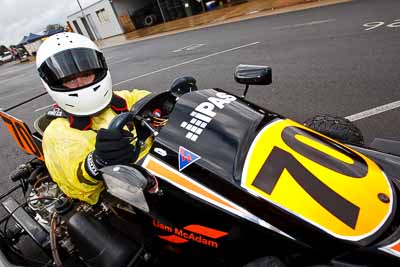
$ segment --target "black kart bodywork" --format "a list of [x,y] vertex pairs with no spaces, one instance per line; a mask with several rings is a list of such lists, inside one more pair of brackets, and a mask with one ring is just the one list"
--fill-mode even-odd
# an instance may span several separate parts
[[[376,244],[395,239],[396,233],[393,229],[398,229],[399,223],[396,212],[398,185],[396,179],[390,181],[390,189],[393,194],[391,201],[392,209],[385,222],[376,233],[366,238],[355,241],[345,240],[338,238],[278,205],[273,205],[261,197],[253,194],[241,186],[246,159],[253,141],[263,128],[278,121],[284,121],[285,117],[264,109],[239,98],[218,108],[212,109],[216,114],[200,134],[195,142],[186,136],[193,131],[187,130],[187,125],[197,116],[193,113],[199,105],[208,109],[209,98],[225,92],[219,89],[209,89],[195,92],[182,96],[176,104],[167,124],[156,138],[152,149],[144,165],[158,176],[161,184],[171,188],[171,201],[165,201],[163,210],[169,210],[164,214],[169,229],[178,229],[194,221],[212,228],[221,230],[228,233],[218,241],[218,247],[232,257],[244,258],[244,254],[261,257],[266,254],[277,255],[301,251],[313,258],[338,256],[352,258],[352,254],[361,256],[362,262],[379,264],[382,260],[389,264],[396,264],[397,258],[389,256],[376,248]],[[354,151],[359,151],[373,159],[381,166],[388,165],[389,173],[398,173],[397,166],[392,164],[394,160],[399,163],[398,156],[387,154],[363,147],[343,146],[332,140],[305,129],[297,130],[296,134],[307,135],[326,145],[345,153],[354,159],[355,163],[351,171],[346,164],[333,161],[332,169],[346,169],[347,175],[362,176],[366,174],[361,166],[365,161]],[[198,156],[196,160],[188,166],[180,170],[180,158],[184,154],[183,149]],[[342,214],[343,221],[354,227],[356,219],[346,218],[347,214]],[[331,164],[330,158],[320,160],[320,164]],[[175,172],[166,176],[164,169]],[[179,207],[173,213],[168,212],[175,206]],[[153,210],[157,211],[160,203],[156,203]],[[187,181],[182,181],[175,177],[176,174]],[[162,233],[167,234],[161,227],[156,226]],[[235,248],[228,244],[241,244]],[[246,244],[245,254],[242,244]],[[189,201],[186,210],[184,204]],[[183,195],[182,199],[174,197]],[[281,160],[285,161],[284,154]],[[393,174],[387,175],[394,178]],[[319,195],[314,195],[316,200]],[[207,195],[212,192],[213,196]]]

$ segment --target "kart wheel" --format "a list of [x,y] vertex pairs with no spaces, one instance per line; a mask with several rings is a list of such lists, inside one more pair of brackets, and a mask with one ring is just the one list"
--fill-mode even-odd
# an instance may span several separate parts
[[279,258],[272,256],[268,256],[260,258],[250,262],[243,266],[244,267],[286,267],[286,266]]
[[147,26],[153,26],[151,25],[155,24],[156,20],[156,16],[153,14],[149,15],[147,15],[144,19],[144,25]]
[[306,120],[304,123],[305,126],[321,133],[327,136],[340,142],[345,143],[357,145],[364,145],[364,139],[362,134],[360,130],[351,122],[349,120],[342,117],[326,115],[318,115]]

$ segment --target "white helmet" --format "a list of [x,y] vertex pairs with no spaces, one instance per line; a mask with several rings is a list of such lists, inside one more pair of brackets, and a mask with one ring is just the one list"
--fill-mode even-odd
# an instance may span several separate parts
[[[112,85],[111,76],[102,53],[93,41],[82,35],[68,32],[63,32],[50,37],[42,43],[37,53],[36,62],[36,66],[44,86],[51,97],[58,104],[60,108],[73,115],[80,116],[92,115],[99,112],[105,108],[110,104],[112,97]],[[63,85],[63,81],[68,78],[87,72],[95,73],[95,78],[93,82],[84,86],[73,89],[69,89]]]

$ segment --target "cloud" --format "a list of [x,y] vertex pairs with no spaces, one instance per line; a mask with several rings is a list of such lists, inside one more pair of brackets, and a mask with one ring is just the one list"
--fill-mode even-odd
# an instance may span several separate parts
[[[67,16],[80,10],[77,0],[0,0],[0,45],[5,45],[7,46],[18,43],[22,40],[24,36],[30,33],[39,33],[43,31],[48,24],[58,24],[65,25],[66,23]],[[84,8],[85,7],[99,0],[78,0]]]

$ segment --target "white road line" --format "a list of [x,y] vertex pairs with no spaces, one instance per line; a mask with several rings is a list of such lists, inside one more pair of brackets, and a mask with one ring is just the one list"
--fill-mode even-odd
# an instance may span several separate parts
[[259,42],[254,42],[249,44],[248,44],[237,47],[222,51],[218,52],[205,56],[187,61],[177,64],[167,67],[154,71],[135,77],[113,84],[115,85],[113,86],[118,85],[131,81],[158,73],[164,71],[178,67],[184,65],[194,62],[202,60],[208,58],[218,55],[237,50],[243,48],[255,45],[261,43]]
[[125,59],[118,60],[114,62],[109,63],[106,65],[110,65],[109,66],[114,64],[124,62],[129,60],[132,58],[123,58]]
[[35,74],[33,73],[29,74],[20,74],[3,80],[0,80],[0,84],[7,82],[9,82],[19,78],[22,76],[24,76],[24,78],[33,76]]
[[185,46],[185,47],[172,51],[175,53],[183,51],[190,51],[196,49],[205,45],[206,44],[191,44],[193,45]]
[[298,27],[314,25],[319,24],[331,22],[336,21],[336,19],[329,19],[327,20],[313,21],[305,23],[289,25],[287,25],[275,27],[271,28],[274,30],[281,29],[295,28]]
[[186,46],[175,50],[173,51],[174,53],[183,51],[184,50],[193,46],[193,44]]
[[197,44],[195,45],[194,45],[190,47],[185,49],[185,50],[190,51],[196,49],[205,45],[206,44]]
[[399,108],[400,106],[400,101],[396,101],[391,103],[380,106],[355,114],[345,117],[347,119],[351,121],[354,121],[362,119],[375,115],[394,109]]
[[45,106],[35,110],[35,112],[37,112],[48,108],[54,105],[54,104],[54,103],[47,106]]
[[13,94],[9,94],[3,97],[0,97],[0,100],[6,99],[10,97],[12,97],[23,94],[28,93],[32,93],[29,91],[38,90],[41,88],[32,88],[28,89],[22,90]]
[[33,67],[29,65],[22,67],[17,66],[13,66],[5,72],[0,73],[0,76],[3,76],[10,73],[17,71],[20,71]]
[[0,80],[0,84],[14,80],[18,78],[22,75],[24,74],[19,74],[21,75],[18,75],[11,77],[8,78],[3,80]]

